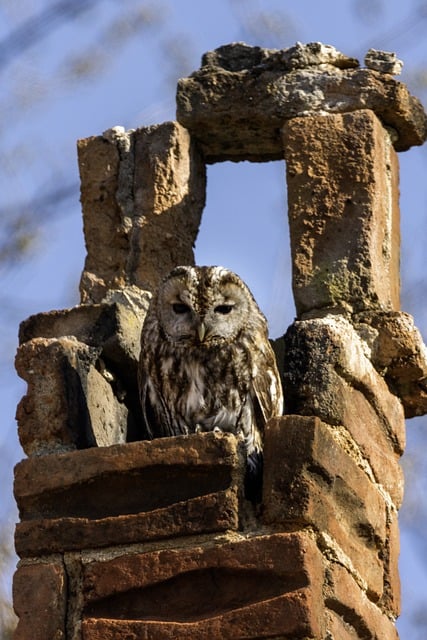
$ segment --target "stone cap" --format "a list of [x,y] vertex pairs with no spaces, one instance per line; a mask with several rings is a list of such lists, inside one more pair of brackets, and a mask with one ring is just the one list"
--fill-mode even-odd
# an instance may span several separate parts
[[398,151],[406,150],[415,145],[421,145],[427,137],[427,117],[420,101],[411,95],[404,84],[394,79],[391,73],[398,73],[401,67],[394,54],[372,50],[367,57],[367,68],[361,68],[358,61],[341,53],[331,46],[320,43],[298,44],[288,49],[278,50],[250,46],[243,43],[232,43],[203,54],[201,68],[177,83],[177,120],[192,133],[199,143],[207,161],[242,160],[266,161],[283,158],[280,130],[285,120],[306,115],[350,112],[360,109],[372,109],[387,128],[391,128],[394,147]]

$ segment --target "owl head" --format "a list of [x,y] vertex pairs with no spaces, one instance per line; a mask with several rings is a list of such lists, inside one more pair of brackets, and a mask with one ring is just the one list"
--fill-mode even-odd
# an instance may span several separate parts
[[174,269],[161,283],[154,303],[162,332],[166,339],[178,345],[201,345],[208,347],[235,340],[242,330],[260,330],[260,322],[267,333],[267,324],[250,291],[243,281],[234,273],[220,266],[204,266],[200,267],[180,266]]

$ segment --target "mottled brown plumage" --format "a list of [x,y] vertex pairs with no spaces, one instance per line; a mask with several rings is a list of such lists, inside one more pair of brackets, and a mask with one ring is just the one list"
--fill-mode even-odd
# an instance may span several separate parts
[[249,468],[257,466],[262,454],[262,436],[265,423],[270,417],[282,414],[282,391],[274,354],[268,340],[267,322],[248,288],[237,275],[222,267],[192,267],[182,266],[174,269],[163,281],[153,298],[142,329],[139,377],[141,401],[147,429],[151,437],[170,436],[217,429],[234,433],[244,441],[248,458]]

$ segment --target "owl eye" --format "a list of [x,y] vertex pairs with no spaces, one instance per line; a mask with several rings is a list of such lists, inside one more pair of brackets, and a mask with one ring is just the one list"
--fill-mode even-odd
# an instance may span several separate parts
[[233,305],[222,304],[224,305],[219,305],[214,309],[215,313],[217,313],[225,315],[229,314],[232,310],[233,309]]
[[172,305],[173,311],[177,314],[184,314],[190,311],[190,307],[187,304],[183,303],[175,303]]

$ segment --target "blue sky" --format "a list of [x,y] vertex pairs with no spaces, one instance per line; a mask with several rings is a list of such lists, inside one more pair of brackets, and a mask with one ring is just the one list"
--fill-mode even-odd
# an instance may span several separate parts
[[[372,0],[315,1],[301,0],[296,3],[273,0],[218,0],[209,3],[184,0],[149,2],[102,0],[81,17],[62,26],[4,68],[0,92],[0,138],[1,142],[0,181],[3,211],[17,202],[27,202],[62,181],[76,185],[75,195],[50,214],[30,254],[21,264],[0,271],[3,285],[1,295],[3,343],[0,350],[2,383],[0,394],[4,409],[0,439],[0,454],[5,463],[0,467],[0,517],[16,519],[11,490],[13,464],[23,456],[16,437],[15,406],[26,389],[12,369],[18,322],[32,313],[71,306],[78,302],[78,282],[85,255],[79,199],[76,140],[120,124],[129,129],[174,119],[177,60],[185,75],[199,67],[201,54],[222,44],[242,40],[250,44],[281,48],[300,42],[322,41],[362,60],[369,46],[396,51],[405,64],[402,80],[408,82],[416,94],[415,72],[427,64],[427,42],[424,36],[427,24],[427,3]],[[196,249],[197,262],[206,264],[221,263],[235,270],[248,282],[269,320],[272,336],[280,335],[294,318],[294,307],[290,288],[289,245],[286,217],[285,167],[281,161],[267,164],[225,163],[208,167],[208,200]],[[401,169],[402,258],[403,308],[415,316],[416,324],[427,337],[427,304],[418,293],[425,279],[427,227],[426,149],[417,147],[400,155]],[[427,523],[427,467],[416,453],[427,441],[427,420],[417,419],[408,423],[408,496],[423,499],[415,519],[402,508],[402,568],[404,613],[399,624],[403,640],[417,637],[410,614],[418,604],[422,607],[427,585],[427,548],[420,562],[423,525]],[[151,29],[142,29],[118,44],[114,39],[105,52],[105,38],[113,18],[116,25],[139,6],[151,7],[154,22]],[[42,0],[18,0],[0,3],[0,40],[27,16],[53,3]],[[88,61],[94,65],[94,74],[76,78],[72,71]],[[266,38],[261,12],[274,15],[270,26],[278,32]],[[420,86],[418,96],[427,97]]]

